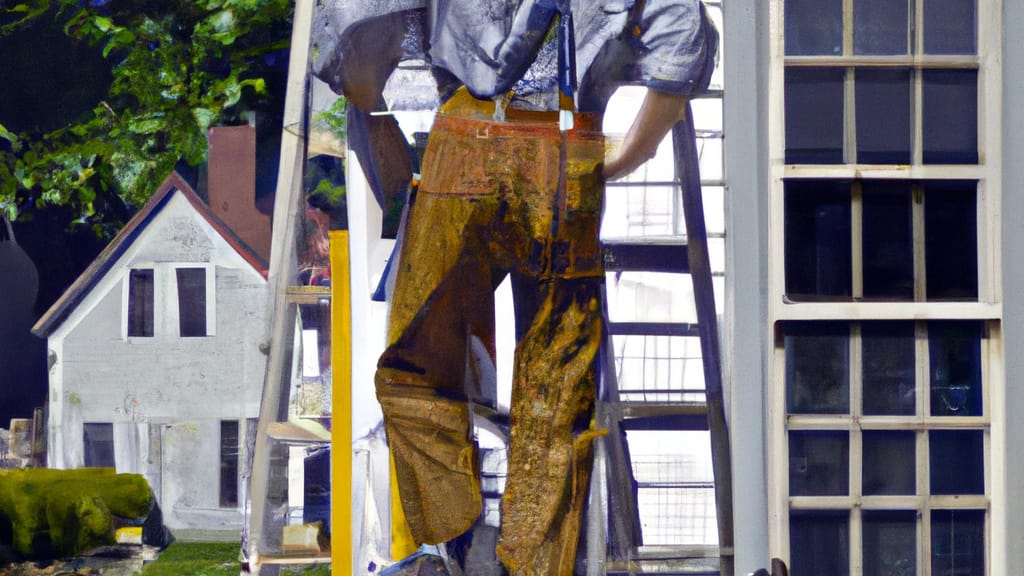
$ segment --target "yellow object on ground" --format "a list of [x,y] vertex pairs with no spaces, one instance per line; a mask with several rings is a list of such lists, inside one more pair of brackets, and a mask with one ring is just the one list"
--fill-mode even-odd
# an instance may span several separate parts
[[119,544],[123,544],[142,545],[142,526],[132,526],[130,527],[123,527],[116,530],[115,535],[115,541]]

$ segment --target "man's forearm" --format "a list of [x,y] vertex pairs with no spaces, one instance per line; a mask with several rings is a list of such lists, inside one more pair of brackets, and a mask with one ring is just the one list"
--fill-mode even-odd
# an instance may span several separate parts
[[616,157],[609,160],[604,164],[603,177],[607,180],[615,180],[628,174],[653,157],[659,144],[675,123],[682,115],[688,101],[688,96],[664,93],[648,90],[637,116],[626,134],[623,144]]

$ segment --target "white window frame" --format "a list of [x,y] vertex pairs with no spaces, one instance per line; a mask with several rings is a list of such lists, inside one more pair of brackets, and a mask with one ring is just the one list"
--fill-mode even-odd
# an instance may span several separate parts
[[[122,340],[143,341],[152,340],[160,335],[162,328],[162,322],[160,306],[160,272],[153,264],[143,264],[141,265],[134,265],[127,268],[123,277],[122,288],[121,308],[122,312],[120,327]],[[130,335],[128,327],[130,320],[131,273],[137,270],[149,270],[153,272],[153,334],[149,336]]]
[[[769,425],[769,543],[771,554],[789,561],[789,514],[792,504],[815,504],[811,498],[790,498],[788,478],[788,429],[817,428],[821,425],[835,426],[835,419],[810,416],[786,416],[785,357],[779,322],[802,320],[906,320],[965,319],[985,321],[988,337],[982,340],[984,418],[956,420],[964,426],[985,431],[985,496],[968,498],[970,507],[986,509],[986,575],[1005,573],[1007,538],[993,527],[1005,525],[1005,432],[1003,353],[1001,326],[1003,297],[1000,259],[1001,138],[1002,74],[1001,64],[1002,24],[1002,0],[977,0],[977,55],[967,57],[923,56],[921,34],[912,55],[904,57],[851,56],[831,57],[786,57],[784,51],[784,0],[770,0],[770,66],[768,84],[770,202],[769,247],[769,324],[774,342],[769,361],[768,421]],[[784,239],[784,179],[896,180],[954,179],[978,181],[977,222],[978,301],[974,302],[788,302],[785,298]],[[786,165],[785,160],[784,72],[786,65],[812,64],[846,66],[876,63],[884,59],[890,64],[913,68],[928,65],[965,66],[978,69],[978,165],[921,164],[920,110],[910,119],[915,131],[912,142],[913,163],[908,166],[853,164],[829,165]],[[851,469],[861,465],[859,431],[860,389],[851,379],[850,425],[850,441]],[[862,567],[860,560],[860,514],[851,497],[841,508],[850,509],[851,574],[857,575]],[[843,0],[844,24],[844,54],[852,54],[852,28],[849,17],[857,0]],[[930,547],[920,547],[931,535],[918,533],[918,574],[930,574]],[[922,462],[920,434],[918,440],[918,487],[927,486],[927,453]],[[927,372],[927,343],[917,339],[918,373]],[[923,0],[910,0],[917,30],[922,30]],[[860,229],[852,206],[854,265],[858,260]],[[844,111],[846,150],[854,144],[850,112]],[[927,401],[927,378],[917,378],[918,405]],[[893,419],[896,429],[909,424],[911,417]],[[934,419],[926,417],[916,429],[921,430],[934,425]],[[927,533],[931,526],[928,515],[917,525]],[[861,474],[851,470],[851,495]],[[920,91],[920,80],[913,80],[912,90]],[[843,498],[829,497],[830,508]],[[858,370],[851,355],[851,376]],[[851,348],[859,345],[859,339],[851,338]],[[915,267],[919,266],[919,255],[915,254]],[[961,495],[957,507],[965,503]],[[858,282],[854,271],[854,290]]]
[[[130,266],[126,270],[122,284],[122,320],[120,328],[122,340],[146,341],[164,338],[180,338],[179,313],[176,270],[180,268],[200,268],[206,271],[206,336],[187,337],[191,339],[200,339],[216,336],[216,265],[208,262],[177,263],[141,263]],[[154,311],[153,336],[129,336],[128,331],[128,318],[130,286],[130,274],[132,270],[153,270]]]
[[216,335],[216,267],[208,263],[198,262],[196,263],[175,263],[168,275],[170,285],[167,299],[168,321],[173,325],[169,327],[175,337],[181,338],[179,318],[180,313],[178,301],[179,297],[177,279],[177,269],[204,269],[206,277],[205,290],[206,300],[205,304],[206,324],[206,335],[189,337],[189,339],[211,337]]

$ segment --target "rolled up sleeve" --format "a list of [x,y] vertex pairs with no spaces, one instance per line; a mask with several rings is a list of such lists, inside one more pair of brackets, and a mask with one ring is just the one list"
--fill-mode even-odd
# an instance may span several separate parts
[[638,30],[632,32],[637,35],[642,80],[648,88],[662,92],[685,95],[695,95],[707,90],[717,58],[719,35],[700,0],[647,0],[641,17]]

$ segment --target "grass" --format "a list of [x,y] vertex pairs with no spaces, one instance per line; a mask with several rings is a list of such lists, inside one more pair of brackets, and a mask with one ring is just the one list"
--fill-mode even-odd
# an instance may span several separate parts
[[240,548],[238,543],[209,543],[175,542],[160,554],[157,560],[143,566],[142,576],[237,576],[240,570],[239,553]]
[[[146,576],[237,576],[240,570],[239,551],[239,543],[209,543],[175,542],[160,554],[157,560],[144,566],[141,575]],[[331,576],[329,565],[317,565],[299,569],[287,568],[282,570],[282,575],[321,576]]]

